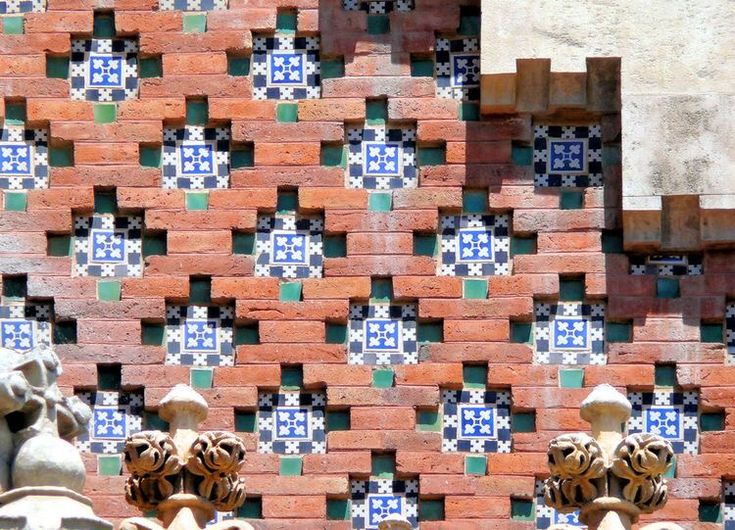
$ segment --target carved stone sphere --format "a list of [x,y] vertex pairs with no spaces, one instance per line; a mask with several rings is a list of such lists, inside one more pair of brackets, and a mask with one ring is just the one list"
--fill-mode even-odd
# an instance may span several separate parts
[[12,470],[12,482],[14,488],[27,487],[64,487],[77,492],[82,492],[85,479],[85,468],[80,455],[70,443],[49,434],[42,433],[30,439],[21,445],[14,460]]

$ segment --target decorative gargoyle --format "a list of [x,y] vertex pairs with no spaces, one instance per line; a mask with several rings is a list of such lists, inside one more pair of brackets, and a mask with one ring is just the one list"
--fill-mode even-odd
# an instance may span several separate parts
[[94,515],[90,501],[81,494],[86,476],[85,468],[80,455],[70,442],[72,438],[86,429],[91,417],[91,410],[76,397],[64,397],[56,382],[62,371],[59,359],[47,345],[40,345],[30,351],[22,353],[0,347],[0,466],[0,527],[32,530],[67,529],[110,530],[112,525]]
[[[667,487],[664,475],[672,465],[674,453],[670,443],[658,435],[641,433],[623,437],[622,426],[631,415],[631,403],[610,385],[598,385],[582,403],[580,417],[591,424],[593,436],[583,433],[563,434],[550,442],[548,453],[550,476],[544,484],[544,503],[565,514],[580,509],[580,520],[592,530],[629,530],[641,514],[653,512],[663,507],[667,500]],[[656,528],[679,528],[673,523],[656,523]],[[553,528],[566,528],[565,524]]]
[[[244,480],[237,475],[246,455],[243,442],[232,433],[218,431],[197,433],[198,424],[207,418],[208,407],[203,398],[187,385],[177,385],[159,402],[159,415],[170,424],[171,435],[160,431],[144,431],[130,436],[125,442],[124,461],[130,474],[125,489],[127,502],[143,510],[155,510],[161,524],[146,518],[139,517],[127,519],[121,525],[121,530],[197,530],[205,527],[218,511],[232,511],[241,506],[245,499]],[[252,526],[244,521],[233,519],[208,526],[210,530],[252,530]]]

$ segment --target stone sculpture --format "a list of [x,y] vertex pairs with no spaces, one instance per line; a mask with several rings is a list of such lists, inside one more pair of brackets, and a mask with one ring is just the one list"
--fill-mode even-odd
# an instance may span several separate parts
[[61,393],[56,381],[62,372],[59,359],[47,345],[41,345],[27,352],[21,353],[0,347],[0,476],[0,527],[39,530],[65,529],[108,530],[112,528],[111,524],[95,516],[89,500],[81,494],[85,480],[85,468],[80,455],[70,442],[72,438],[86,429],[91,417],[91,410],[76,397],[65,397]]
[[[145,511],[154,510],[162,524],[147,518],[137,517],[124,520],[120,530],[197,530],[205,527],[218,511],[232,511],[241,506],[245,499],[244,480],[237,474],[244,461],[245,451],[243,442],[232,433],[218,431],[198,433],[196,428],[207,416],[208,406],[202,397],[187,385],[177,385],[159,402],[159,416],[170,423],[170,435],[159,431],[144,431],[130,436],[126,441],[124,455],[125,464],[130,474],[125,487],[126,498],[129,503]],[[234,518],[208,526],[212,530],[252,530],[252,525]]]
[[[672,465],[674,452],[670,443],[655,434],[634,434],[623,438],[622,427],[631,414],[631,405],[625,397],[609,385],[598,385],[582,403],[580,416],[591,424],[593,436],[583,433],[564,434],[552,440],[548,451],[550,475],[544,486],[545,503],[564,513],[580,510],[580,520],[592,530],[629,530],[640,514],[653,512],[663,507],[667,500],[667,488],[664,474]],[[656,528],[677,528],[674,523],[657,523]]]

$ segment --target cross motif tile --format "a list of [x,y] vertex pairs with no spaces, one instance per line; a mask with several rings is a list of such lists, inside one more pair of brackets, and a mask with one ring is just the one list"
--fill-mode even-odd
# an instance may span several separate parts
[[5,348],[20,352],[28,351],[40,345],[52,345],[52,309],[50,304],[40,304],[28,302],[8,303],[0,305],[0,345]]
[[629,392],[628,397],[632,405],[632,414],[628,422],[628,434],[643,432],[657,434],[670,441],[676,454],[697,454],[699,447],[698,409],[699,401],[699,394],[693,391],[658,390],[651,392]]
[[138,98],[138,41],[130,39],[77,39],[72,41],[70,68],[71,99],[104,102],[120,101]]
[[164,129],[162,149],[162,184],[164,189],[219,189],[228,188],[230,168],[230,129],[225,127],[209,128],[187,125],[183,129],[169,128]]
[[390,514],[399,514],[406,518],[414,529],[418,527],[418,497],[419,481],[413,480],[369,479],[371,480],[352,480],[350,486],[351,493],[350,510],[353,530],[377,529],[380,522]]
[[415,188],[418,184],[418,174],[416,164],[416,128],[387,128],[386,127],[347,128],[348,160],[346,187],[351,188],[376,189],[381,190],[386,189]]
[[322,217],[303,216],[293,213],[278,213],[274,215],[262,215],[258,217],[256,237],[255,259],[256,263],[254,275],[260,277],[299,278],[320,278],[323,273],[323,238],[324,222]]
[[201,12],[221,10],[226,10],[228,7],[228,0],[159,0],[159,11],[168,11],[173,10],[191,12]]
[[235,349],[233,345],[234,306],[168,305],[166,309],[166,326],[165,331],[166,353],[165,364],[170,365],[199,366],[234,366],[235,356]]
[[437,38],[436,43],[435,71],[437,86],[437,97],[441,98],[474,101],[478,101],[480,93],[480,55],[479,38]]
[[271,37],[255,36],[253,40],[252,66],[253,72],[253,97],[257,100],[273,99],[282,100],[317,99],[321,97],[321,88],[319,46],[319,37],[275,36]]
[[112,214],[95,214],[91,216],[79,216],[74,219],[74,276],[111,277],[141,277],[143,272],[142,245],[142,216],[116,216]]
[[37,13],[46,12],[46,0],[0,0],[0,15],[6,15],[19,14],[32,12]]
[[545,506],[544,499],[543,481],[537,480],[535,486],[536,501],[535,499],[536,530],[544,530],[548,529],[554,525],[561,524],[565,524],[574,527],[584,529],[588,528],[579,521],[579,510],[569,513],[561,513],[552,507]]
[[144,405],[142,392],[109,391],[85,391],[76,393],[78,397],[92,408],[92,418],[88,432],[77,437],[76,445],[80,451],[89,453],[102,454],[115,454],[123,452],[125,438],[130,435],[142,430],[142,422]]
[[735,482],[727,480],[723,482],[723,510],[722,508],[724,526],[724,530],[735,530]]
[[557,303],[536,303],[535,310],[534,336],[535,340],[535,362],[539,364],[598,365],[606,363],[605,344],[605,305],[600,303],[589,304],[578,302],[561,302]]
[[16,126],[5,124],[0,131],[0,189],[17,190],[48,188],[49,184],[48,143],[48,131],[44,129],[27,129],[22,126]]
[[534,156],[535,186],[540,187],[582,187],[603,186],[601,125],[597,124],[588,126],[571,126],[537,125],[534,130]]
[[630,269],[630,275],[654,275],[662,277],[687,276],[698,276],[703,274],[703,260],[701,255],[683,255],[633,255],[629,257]]
[[354,304],[350,305],[348,335],[349,349],[348,364],[375,365],[418,364],[418,348],[416,330],[416,322],[417,308],[416,304],[400,304],[392,305],[387,303],[367,305]]
[[414,0],[342,0],[343,9],[350,11],[364,11],[370,14],[387,14],[393,11],[402,12],[412,11],[415,7]]
[[260,393],[258,404],[258,429],[259,433],[258,452],[263,453],[290,454],[326,454],[325,412],[326,404],[326,393],[319,392],[281,391],[277,393]]
[[485,215],[474,214],[459,216],[442,216],[440,220],[441,260],[438,266],[438,276],[486,276],[510,274],[510,255],[509,216],[504,214],[500,215]]
[[502,391],[479,389],[464,389],[462,390],[442,390],[443,420],[443,432],[442,451],[447,452],[464,452],[481,453],[492,452],[507,453],[511,452],[510,395],[509,391]]

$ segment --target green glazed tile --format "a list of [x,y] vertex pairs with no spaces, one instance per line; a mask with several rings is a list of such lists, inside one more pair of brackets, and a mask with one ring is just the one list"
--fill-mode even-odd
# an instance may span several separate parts
[[278,122],[289,123],[294,123],[298,121],[298,103],[279,103],[276,108],[276,118]]
[[214,373],[212,368],[192,368],[190,374],[190,383],[193,388],[204,389],[212,388],[213,382],[213,377]]
[[146,430],[159,430],[166,433],[169,429],[169,423],[163,420],[156,411],[144,411],[144,425]]
[[417,322],[417,338],[418,342],[423,343],[429,342],[434,343],[439,343],[443,342],[443,321],[437,322]]
[[297,302],[301,301],[302,295],[302,284],[299,282],[289,282],[280,284],[279,300],[285,302]]
[[520,413],[511,413],[511,420],[512,432],[525,433],[535,432],[536,428],[535,426],[536,418],[535,412],[528,412]]
[[722,343],[724,331],[723,326],[721,323],[714,324],[710,323],[700,323],[700,341],[704,343]]
[[473,475],[484,476],[487,471],[487,458],[484,456],[469,456],[469,455],[465,457],[465,475]]
[[618,323],[608,322],[606,326],[606,338],[609,343],[620,343],[631,342],[632,338],[632,324],[628,322],[626,323]]
[[120,475],[122,470],[120,455],[98,455],[98,474],[101,476],[116,476]]
[[139,78],[159,78],[163,76],[161,56],[154,56],[148,57],[139,58]]
[[2,297],[21,300],[27,297],[27,276],[23,275],[19,276],[7,276],[3,275],[2,280]]
[[480,106],[474,103],[462,102],[459,106],[459,119],[462,121],[480,121]]
[[237,511],[237,516],[242,518],[251,519],[262,519],[262,497],[255,497],[248,495],[243,504]]
[[160,324],[151,324],[143,323],[141,328],[142,342],[143,345],[160,346],[164,344],[165,327]]
[[388,118],[387,101],[386,99],[368,99],[366,102],[366,119],[368,123],[373,125],[382,124],[386,122]]
[[698,519],[700,522],[721,523],[723,519],[721,504],[722,503],[710,502],[700,500],[698,511]]
[[438,246],[438,239],[437,234],[433,233],[426,234],[414,232],[413,239],[413,254],[420,256],[435,256]]
[[534,504],[531,500],[523,499],[511,499],[511,519],[518,520],[530,521],[534,520],[535,516]]
[[371,284],[370,299],[376,301],[390,301],[393,297],[393,293],[392,278],[371,278]]
[[616,231],[603,231],[601,237],[602,249],[604,253],[624,253],[624,240],[622,232]]
[[255,412],[247,411],[239,411],[235,410],[235,428],[236,432],[244,432],[253,433],[257,431],[257,416]]
[[47,237],[47,255],[59,257],[71,255],[71,239],[69,235],[52,235],[50,233]]
[[445,164],[446,156],[446,146],[440,146],[438,147],[422,147],[418,148],[418,162],[419,166],[432,166]]
[[463,213],[470,214],[483,213],[487,211],[488,190],[464,190],[463,195]]
[[351,419],[349,410],[328,411],[326,413],[326,425],[327,431],[341,431],[350,430],[351,426]]
[[339,499],[327,499],[327,506],[326,511],[328,520],[350,520],[350,504],[349,500]]
[[65,56],[64,57],[48,56],[47,54],[46,61],[46,78],[68,79],[69,75],[69,58]]
[[232,169],[239,169],[253,167],[255,166],[254,157],[254,151],[253,146],[238,146],[230,151],[230,165]]
[[656,285],[656,296],[659,298],[670,299],[679,298],[680,294],[679,284],[679,280],[674,278],[657,278]]
[[276,24],[276,31],[284,33],[295,33],[297,29],[297,12],[288,10],[290,11],[280,11],[277,13]]
[[343,234],[336,235],[324,236],[323,241],[323,252],[325,258],[334,258],[345,257],[347,256],[346,241],[346,235]]
[[654,374],[656,386],[669,387],[675,386],[677,382],[676,369],[676,365],[656,365]]
[[327,167],[346,167],[346,151],[343,145],[338,145],[322,144],[321,148],[320,165]]
[[161,168],[162,151],[160,146],[151,147],[145,146],[139,146],[139,162],[142,167],[157,168]]
[[202,33],[206,32],[207,26],[207,18],[206,14],[185,14],[183,17],[183,33]]
[[203,126],[207,124],[209,120],[208,109],[208,101],[199,99],[186,100],[186,123],[189,125],[196,125]]
[[532,324],[524,322],[511,322],[510,337],[512,343],[526,344],[531,343],[532,339]]
[[416,412],[416,426],[419,431],[428,432],[440,432],[442,429],[442,417],[437,410],[418,409]]
[[375,192],[371,192],[368,197],[368,210],[374,212],[390,212],[392,208],[392,197],[391,193]]
[[95,191],[94,196],[94,212],[100,214],[113,214],[117,212],[117,203],[116,192],[104,191]]
[[560,191],[560,210],[568,210],[581,209],[583,208],[584,196],[583,192],[577,191]]
[[24,16],[14,16],[12,17],[6,17],[2,19],[3,27],[3,33],[9,35],[19,35],[24,33]]
[[93,110],[94,122],[99,124],[103,124],[114,123],[117,118],[117,106],[114,104],[104,104],[100,103],[93,106]]
[[327,323],[325,327],[326,341],[327,344],[345,344],[347,341],[347,326],[342,324],[335,324]]
[[54,324],[53,331],[53,340],[54,344],[76,344],[77,340],[77,328],[75,319],[68,321],[59,321]]
[[6,191],[4,194],[4,207],[6,211],[26,211],[27,207],[27,194],[24,192],[15,192]]
[[368,15],[367,22],[367,30],[368,34],[373,35],[378,35],[385,34],[389,33],[390,29],[390,20],[388,16],[384,15]]
[[185,196],[186,198],[186,209],[192,211],[201,211],[208,210],[208,192],[187,192]]
[[95,13],[93,21],[93,38],[108,39],[115,37],[116,33],[114,15],[109,13]]
[[702,413],[700,416],[700,423],[701,431],[707,432],[712,431],[721,431],[725,429],[725,423],[726,421],[725,414],[721,412],[715,413]]
[[249,57],[228,56],[228,74],[232,76],[246,77],[249,76],[250,70],[251,62]]
[[22,102],[6,102],[5,109],[5,123],[12,125],[23,125],[26,120],[26,106],[24,101]]
[[281,387],[290,390],[296,390],[303,387],[303,367],[299,364],[294,366],[281,366]]
[[394,383],[394,374],[393,370],[389,369],[377,369],[372,372],[373,387],[378,388],[389,388],[393,387]]
[[381,478],[392,478],[395,474],[396,468],[395,453],[373,453],[371,460],[371,476]]
[[300,476],[302,473],[302,468],[303,462],[301,457],[291,457],[281,456],[279,462],[279,474],[282,476]]
[[277,195],[277,205],[276,207],[278,212],[290,212],[298,210],[298,193],[295,191],[279,191]]
[[517,145],[514,144],[512,147],[511,158],[513,164],[520,166],[529,166],[533,165],[533,146]]
[[167,255],[167,236],[166,232],[152,232],[143,234],[142,248],[143,256],[146,257],[156,255]]
[[584,369],[559,369],[559,384],[561,388],[582,388],[584,383]]
[[340,78],[345,76],[344,58],[338,58],[336,59],[325,59],[321,60],[320,68],[321,78],[322,79]]
[[488,374],[488,366],[486,365],[465,364],[463,367],[463,383],[466,388],[485,388],[487,384]]
[[466,35],[471,36],[480,34],[480,30],[481,18],[477,8],[475,8],[468,6],[460,6],[460,23],[458,31],[458,35]]
[[559,283],[559,301],[583,301],[585,297],[585,280],[577,278],[560,278]]
[[112,391],[119,390],[121,386],[122,375],[121,370],[122,369],[120,364],[96,364],[97,376],[97,387],[99,390]]
[[255,244],[255,233],[237,232],[233,232],[233,238],[232,242],[233,246],[233,254],[237,254],[250,255],[254,254]]
[[234,339],[235,345],[250,345],[259,344],[259,328],[257,324],[251,325],[245,325],[241,326],[239,325],[235,327],[235,334]]
[[486,279],[465,279],[463,281],[463,297],[466,299],[486,299],[488,295],[488,284]]
[[441,521],[445,519],[444,499],[419,499],[419,515],[418,517],[419,521]]
[[49,146],[48,152],[49,160],[49,165],[52,167],[70,167],[74,165],[74,154],[73,145],[63,146],[57,147]]
[[211,302],[211,277],[190,277],[189,286],[189,303],[194,304],[205,305]]
[[537,253],[537,238],[535,235],[530,237],[511,236],[511,255],[529,255]]
[[112,302],[121,300],[121,282],[116,280],[100,280],[97,284],[97,296],[98,300]]

